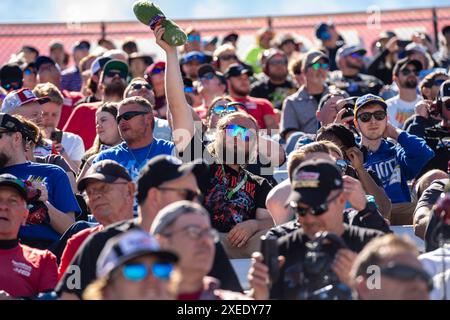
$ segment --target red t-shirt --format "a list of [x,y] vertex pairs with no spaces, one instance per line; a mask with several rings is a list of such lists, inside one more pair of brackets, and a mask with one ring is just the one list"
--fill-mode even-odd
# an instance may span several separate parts
[[82,138],[86,150],[92,147],[96,136],[96,124],[95,115],[98,108],[104,102],[98,102],[92,103],[82,104],[75,108],[73,112],[70,116],[65,126],[62,131],[66,132],[70,132],[78,135]]
[[63,252],[58,270],[58,282],[62,276],[69,266],[78,250],[86,239],[92,234],[103,230],[105,226],[101,225],[91,228],[85,229],[79,232],[74,235],[68,240],[65,248]]
[[275,116],[274,108],[269,100],[260,98],[256,98],[248,96],[245,98],[239,98],[233,97],[234,101],[242,103],[246,106],[248,113],[254,117],[257,121],[260,129],[267,129],[264,120],[264,116],[269,115]]
[[84,98],[82,94],[78,92],[71,92],[63,89],[62,94],[64,98],[63,102],[64,101],[61,112],[61,117],[57,127],[60,131],[64,127],[67,121],[74,110],[73,106],[81,99]]
[[19,244],[10,249],[0,249],[0,289],[6,292],[13,297],[31,297],[40,293],[53,290],[57,283],[57,261],[55,256],[48,250],[39,250],[25,245]]

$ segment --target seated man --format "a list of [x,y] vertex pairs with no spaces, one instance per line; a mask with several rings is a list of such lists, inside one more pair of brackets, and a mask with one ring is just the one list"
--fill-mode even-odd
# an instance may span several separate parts
[[213,266],[215,251],[215,243],[219,241],[219,236],[217,231],[211,227],[210,217],[208,212],[200,205],[196,203],[188,201],[180,201],[172,204],[161,210],[156,217],[150,229],[150,233],[156,236],[160,243],[162,248],[174,252],[180,257],[179,268],[181,275],[181,280],[179,284],[178,300],[233,300],[245,298],[241,293],[219,290],[221,286],[220,282],[216,279],[211,277],[207,277]]
[[[357,257],[354,263],[351,273],[351,277],[353,284],[356,298],[360,300],[428,300],[432,283],[429,275],[425,272],[418,259],[418,251],[415,245],[411,242],[392,234],[378,238],[369,243]],[[375,273],[380,276],[376,279],[374,278]]]
[[30,211],[30,217],[20,231],[20,240],[25,244],[42,249],[48,248],[57,241],[60,237],[75,221],[75,215],[81,211],[74,195],[67,175],[61,168],[54,165],[27,162],[26,152],[30,146],[33,136],[18,119],[6,114],[0,114],[0,132],[2,136],[0,147],[0,173],[9,173],[32,183],[34,188],[41,190],[33,199]]
[[[279,259],[284,260],[277,279],[270,279],[267,266],[262,263],[265,257],[259,252],[253,254],[254,259],[249,274],[249,280],[253,290],[253,297],[257,299],[269,299],[269,290],[268,284],[273,283],[270,292],[270,297],[278,299],[310,299],[314,296],[316,291],[330,285],[341,288],[340,292],[348,296],[348,292],[342,285],[350,286],[349,273],[356,254],[362,250],[364,246],[377,236],[384,235],[381,231],[352,226],[345,223],[343,213],[347,200],[351,203],[352,207],[360,212],[368,210],[366,198],[361,188],[357,188],[352,178],[343,175],[334,162],[327,159],[314,159],[303,162],[294,172],[292,180],[292,191],[287,203],[296,213],[298,221],[301,227],[277,239]],[[330,263],[323,266],[319,271],[316,264],[313,272],[305,266],[310,257],[309,253],[312,247],[307,243],[321,237],[332,234],[333,245],[322,242],[322,249],[328,253]],[[315,263],[309,259],[310,264]]]
[[41,293],[53,290],[57,282],[57,266],[55,256],[48,251],[35,249],[19,243],[18,237],[20,226],[25,223],[28,217],[27,200],[27,191],[24,182],[9,174],[2,174],[0,177],[0,198],[1,202],[0,223],[0,270],[0,291],[6,292],[9,296],[17,298],[22,297],[33,297]]
[[161,249],[157,241],[147,233],[141,230],[132,230],[108,240],[97,261],[96,270],[97,280],[90,285],[86,290],[84,296],[84,300],[171,300],[176,297],[178,278],[174,271],[178,258],[175,254]]
[[[392,203],[391,220],[392,225],[411,225],[415,204],[412,200],[410,191],[407,182],[413,179],[434,155],[433,149],[429,148],[424,140],[416,136],[411,135],[391,125],[387,119],[387,106],[383,98],[369,94],[358,98],[355,105],[355,126],[361,133],[361,142],[364,155],[364,167],[375,171]],[[385,138],[390,138],[396,141],[396,145]]]

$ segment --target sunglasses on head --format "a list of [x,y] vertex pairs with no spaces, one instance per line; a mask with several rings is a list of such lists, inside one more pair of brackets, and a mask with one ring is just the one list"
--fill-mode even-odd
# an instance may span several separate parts
[[236,137],[239,135],[240,135],[242,140],[248,142],[250,139],[250,132],[251,132],[249,128],[243,127],[236,124],[231,124],[226,126],[226,133],[232,137]]
[[111,70],[106,73],[106,77],[113,78],[116,76],[118,76],[123,79],[126,79],[127,77],[127,75],[123,72],[119,71],[115,71]]
[[148,112],[140,111],[130,111],[118,116],[117,117],[116,119],[118,124],[123,120],[124,120],[128,121],[137,116],[149,114]]
[[[135,282],[140,282],[147,278],[150,272],[150,271],[147,265],[142,263],[137,263],[133,264],[129,264],[125,265],[122,269],[122,273],[125,278],[130,281]],[[173,270],[173,265],[170,263],[153,263],[151,267],[151,272],[155,278],[166,281],[169,280]]]
[[228,54],[230,55],[223,55],[218,58],[221,60],[226,61],[233,60],[237,60],[237,56],[232,54]]
[[376,119],[374,120],[380,121],[384,120],[386,117],[387,116],[386,111],[379,110],[374,112],[373,113],[369,112],[360,113],[358,116],[358,119],[365,123],[369,122],[371,120],[372,116]]
[[386,266],[381,268],[381,274],[385,275],[385,276],[401,280],[410,281],[418,278],[424,281],[427,285],[429,291],[433,291],[433,282],[431,278],[425,271],[409,266],[395,263],[391,263]]
[[134,90],[141,90],[143,88],[147,88],[145,89],[151,90],[153,89],[151,85],[147,83],[148,84],[136,83],[131,86]]
[[419,71],[415,69],[411,70],[412,69],[404,69],[400,71],[403,76],[408,76],[412,73],[416,76],[420,75],[419,74]]
[[237,110],[239,109],[235,106],[228,106],[218,105],[214,107],[213,106],[212,112],[217,115],[221,115],[224,113],[231,113],[239,111]]
[[152,70],[151,75],[155,75],[159,74],[166,71],[165,70],[164,68],[156,68]]
[[317,62],[317,63],[312,64],[310,67],[314,69],[316,71],[320,69],[320,68],[325,69],[329,69],[329,64],[327,63],[321,63]]

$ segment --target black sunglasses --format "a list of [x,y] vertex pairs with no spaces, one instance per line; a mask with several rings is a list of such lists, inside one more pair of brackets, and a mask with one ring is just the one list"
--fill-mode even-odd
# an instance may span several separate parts
[[130,120],[135,117],[140,115],[144,115],[149,114],[148,112],[138,111],[130,111],[118,116],[117,117],[116,119],[118,124],[123,120],[129,121]]
[[185,200],[189,201],[193,201],[194,199],[198,199],[201,203],[202,201],[202,194],[198,191],[194,191],[189,189],[179,188],[181,189],[173,188],[161,187],[156,189],[163,191],[172,191],[180,193],[183,193],[184,195]]
[[149,84],[145,84],[137,83],[130,86],[135,90],[140,90],[144,87],[149,90],[151,90],[154,88]]
[[230,54],[232,55],[225,55],[219,56],[219,59],[225,61],[233,60],[237,60],[239,58],[235,55],[234,55]]
[[106,73],[106,77],[113,78],[117,75],[118,76],[123,79],[126,79],[127,77],[127,76],[124,72],[116,71],[111,70]]
[[385,119],[387,115],[385,111],[380,110],[372,113],[368,112],[365,112],[358,115],[358,119],[365,123],[369,122],[371,120],[372,116],[378,121],[381,121]]
[[401,70],[402,75],[404,76],[408,76],[412,73],[414,73],[415,76],[418,76],[419,75],[419,71],[415,69],[411,70],[412,69],[405,69]]
[[291,202],[290,205],[291,209],[301,217],[304,217],[309,213],[314,216],[320,216],[324,214],[324,213],[328,211],[328,204],[329,204],[338,198],[341,194],[341,192],[340,191],[337,195],[331,198],[324,203],[316,207],[301,207],[295,202]]
[[424,281],[427,285],[429,291],[433,291],[433,282],[431,277],[424,271],[410,266],[399,264],[393,263],[389,263],[386,267],[382,267],[380,270],[383,275],[393,278],[406,281],[411,280],[418,278]]

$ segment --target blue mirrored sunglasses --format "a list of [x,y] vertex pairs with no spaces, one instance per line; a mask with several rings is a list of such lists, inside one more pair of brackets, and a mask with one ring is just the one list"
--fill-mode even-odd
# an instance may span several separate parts
[[[139,263],[140,264],[129,264],[124,266],[122,270],[123,275],[127,280],[135,282],[139,282],[144,280],[149,274],[149,270],[147,265]],[[173,265],[169,263],[154,263],[151,267],[151,272],[156,279],[168,281],[169,280],[173,270]]]
[[218,105],[214,107],[212,111],[213,111],[214,114],[219,115],[220,115],[225,112],[230,113],[239,111],[238,110],[236,106],[228,106]]
[[226,128],[228,134],[233,137],[238,137],[236,136],[240,135],[242,140],[245,141],[249,141],[250,137],[250,129],[234,124],[230,124],[232,125],[228,125]]

